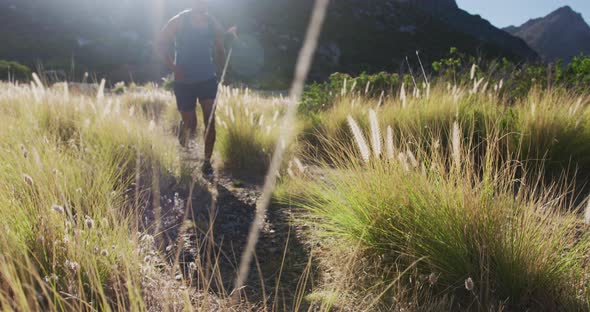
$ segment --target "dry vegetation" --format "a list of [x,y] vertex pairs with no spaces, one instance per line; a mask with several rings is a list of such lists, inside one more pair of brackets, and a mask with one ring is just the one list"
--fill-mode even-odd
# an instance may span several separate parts
[[[178,259],[163,257],[158,220],[145,219],[153,194],[166,191],[163,181],[178,181],[194,172],[183,164],[173,132],[177,117],[172,95],[153,86],[129,91],[121,95],[105,95],[101,87],[95,95],[70,94],[65,84],[49,90],[37,81],[30,86],[0,85],[0,153],[2,161],[0,168],[0,308],[7,310],[228,310],[445,310],[536,309],[587,310],[589,297],[587,257],[590,247],[584,183],[590,166],[590,110],[587,96],[561,89],[533,90],[528,97],[510,105],[492,88],[438,85],[393,97],[375,98],[344,90],[332,108],[313,116],[302,114],[298,122],[302,135],[290,146],[280,172],[280,185],[275,194],[274,209],[292,209],[298,237],[309,248],[310,254],[296,294],[291,303],[278,304],[278,293],[261,296],[261,302],[232,302],[231,290],[213,291],[205,283],[195,284],[179,272]],[[286,109],[284,98],[262,96],[247,90],[222,88],[217,119],[219,138],[216,151],[218,163],[224,174],[261,178],[268,167]],[[190,266],[201,279],[208,276],[199,262]]]

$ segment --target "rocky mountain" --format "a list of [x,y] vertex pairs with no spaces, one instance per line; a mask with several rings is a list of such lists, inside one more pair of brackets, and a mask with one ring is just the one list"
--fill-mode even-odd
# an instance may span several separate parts
[[[0,59],[10,59],[32,64],[40,61],[48,68],[70,68],[73,62],[78,70],[88,70],[113,79],[156,80],[163,74],[150,46],[156,31],[163,26],[166,20],[188,5],[189,0],[168,1],[150,0],[105,0],[101,1],[79,0],[0,0]],[[312,79],[321,79],[335,71],[352,73],[407,70],[406,57],[417,68],[416,53],[418,49],[425,65],[446,55],[451,47],[482,57],[505,57],[515,60],[536,59],[537,55],[524,41],[496,28],[479,16],[474,16],[460,9],[454,0],[332,0],[312,73]],[[235,45],[233,66],[239,79],[259,82],[277,88],[283,87],[291,78],[295,60],[303,39],[313,0],[218,0],[212,2],[214,14],[227,25],[235,24],[240,28],[241,40]]]
[[530,60],[534,60],[538,58],[538,54],[521,39],[510,34],[503,30],[499,29],[478,15],[472,15],[458,7],[455,0],[408,0],[409,3],[415,3],[415,7],[420,8],[436,17],[440,19],[449,27],[455,30],[469,35],[481,42],[496,46],[507,53],[511,53],[523,59]]
[[581,14],[577,13],[568,5],[557,10],[542,18],[532,19],[518,27],[512,26],[505,29],[508,32],[523,39],[534,49],[540,54],[544,61],[552,62],[558,59],[562,59],[568,63],[574,56],[578,56],[581,53],[590,54],[590,26],[586,23]]
[[[314,75],[321,77],[323,73],[335,71],[359,73],[364,70],[371,72],[383,70],[393,71],[408,70],[404,62],[408,56],[413,66],[418,66],[415,53],[419,49],[424,65],[446,56],[451,46],[470,54],[490,58],[505,57],[517,61],[538,59],[538,55],[521,39],[513,36],[493,26],[487,21],[478,16],[474,16],[459,8],[454,0],[333,0],[327,16]],[[285,49],[278,54],[292,58],[304,31],[305,21],[301,16],[307,16],[312,0],[284,1],[275,2],[274,11],[291,13],[281,15],[281,20],[270,17],[268,23],[274,26],[258,28],[269,47],[274,44]],[[254,15],[258,17],[264,16],[263,11]],[[274,5],[263,6],[266,10]]]

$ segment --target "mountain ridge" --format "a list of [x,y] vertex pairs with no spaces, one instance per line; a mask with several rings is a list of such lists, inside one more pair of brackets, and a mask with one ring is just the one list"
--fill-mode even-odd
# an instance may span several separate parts
[[[470,54],[486,56],[491,58],[506,57],[512,60],[536,60],[538,55],[521,40],[495,27],[477,15],[472,15],[460,9],[455,0],[334,0],[330,7],[312,73],[312,79],[322,79],[334,71],[352,73],[385,71],[398,72],[407,69],[404,58],[409,57],[415,62],[415,52],[419,50],[425,66],[446,56],[451,46]],[[68,68],[75,60],[78,70],[86,70],[117,79],[157,80],[165,71],[157,71],[158,61],[152,53],[150,47],[154,34],[170,16],[189,5],[189,0],[180,0],[168,3],[156,13],[149,9],[157,4],[158,0],[130,1],[105,0],[100,2],[79,2],[75,0],[54,0],[50,3],[33,0],[4,0],[12,6],[4,7],[0,2],[0,23],[6,26],[0,33],[0,58],[13,59],[34,65],[39,59],[49,68]],[[235,50],[233,55],[237,63],[252,65],[244,70],[246,78],[263,76],[267,81],[290,80],[298,51],[302,43],[313,0],[219,0],[212,3],[212,12],[228,25],[237,24],[244,41],[259,47],[253,58],[248,59],[246,53]]]
[[590,26],[587,24],[582,15],[574,10],[569,6],[563,6],[543,17],[531,19],[519,26],[510,26],[503,29],[515,36],[522,38],[526,42],[541,55],[542,59],[547,62],[554,62],[558,59],[562,59],[567,63],[574,57],[581,53],[590,54]]

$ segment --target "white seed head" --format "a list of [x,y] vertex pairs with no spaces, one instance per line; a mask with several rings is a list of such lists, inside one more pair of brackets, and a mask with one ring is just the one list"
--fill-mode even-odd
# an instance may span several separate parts
[[456,167],[459,168],[461,163],[461,130],[457,121],[456,120],[453,124],[452,137],[452,141],[453,159]]
[[386,150],[388,159],[391,160],[394,158],[395,152],[394,142],[393,133],[391,126],[388,126],[386,132]]
[[95,223],[94,224],[94,220],[91,217],[87,216],[85,216],[85,222],[86,226],[88,229],[92,229],[93,228]]
[[52,211],[57,212],[55,213],[63,214],[65,211],[63,207],[59,205],[55,204],[53,205],[52,206]]
[[356,142],[362,157],[365,162],[368,162],[370,158],[370,150],[367,143],[365,138],[360,128],[352,116],[349,115],[347,119],[348,123],[349,126]]
[[44,277],[44,281],[49,284],[53,284],[57,283],[59,279],[57,275],[53,273],[51,275],[47,276]]
[[435,285],[437,283],[438,279],[438,275],[434,273],[431,273],[428,277],[428,283],[431,285]]
[[380,158],[382,151],[382,143],[381,134],[376,112],[372,109],[370,109],[369,112],[369,118],[371,130],[371,144],[373,149],[373,153],[376,158]]
[[471,277],[470,277],[465,280],[465,287],[468,291],[472,291],[474,288],[474,283]]
[[23,179],[25,183],[31,187],[34,185],[34,181],[33,181],[32,177],[26,174],[23,174]]
[[407,152],[406,151],[408,157],[407,158],[409,161],[410,165],[414,168],[418,167],[419,165],[419,163],[416,158],[412,151],[408,149]]
[[80,268],[80,264],[74,261],[66,260],[64,264],[65,267],[74,273],[78,272]]

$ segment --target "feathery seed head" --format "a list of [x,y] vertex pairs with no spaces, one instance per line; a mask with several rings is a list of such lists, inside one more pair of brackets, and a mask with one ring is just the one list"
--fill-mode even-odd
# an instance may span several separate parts
[[74,273],[76,273],[79,271],[80,267],[79,263],[78,263],[74,261],[66,260],[64,264],[65,267]]
[[55,204],[53,205],[52,206],[52,211],[57,212],[55,213],[63,214],[65,211],[63,207],[59,205]]
[[438,279],[438,274],[432,273],[428,276],[428,283],[431,285],[435,285],[437,283]]
[[452,136],[452,141],[453,159],[456,167],[459,168],[461,163],[461,130],[457,121],[454,121],[453,125]]
[[92,229],[94,226],[94,221],[91,217],[87,216],[85,216],[85,222],[86,226],[88,229]]
[[394,158],[395,152],[394,142],[393,133],[391,126],[388,126],[386,132],[386,147],[387,157],[390,161]]
[[299,158],[296,157],[295,156],[293,160],[298,169],[300,173],[305,173],[306,168],[303,164]]
[[349,115],[347,118],[347,121],[358,147],[361,154],[361,156],[365,162],[368,162],[370,158],[370,151],[367,143],[364,136],[363,135],[361,130],[357,123],[352,116]]
[[20,147],[23,154],[24,159],[25,158],[28,158],[28,155],[29,153],[25,146],[22,144],[21,143]]
[[414,168],[418,167],[419,165],[419,163],[416,158],[412,151],[408,149],[407,152],[407,158],[409,161],[410,165]]
[[57,283],[59,279],[57,275],[53,273],[52,274],[44,277],[44,281],[49,284],[53,284]]
[[410,170],[410,167],[408,163],[407,156],[405,153],[400,152],[398,155],[398,160],[402,165],[405,170],[408,171]]
[[465,280],[465,287],[468,291],[472,291],[474,288],[474,283],[471,277],[470,277]]
[[32,177],[26,174],[23,174],[23,179],[25,183],[31,187],[34,185],[34,181],[33,181]]
[[380,158],[382,151],[382,141],[381,134],[376,112],[372,109],[370,109],[369,112],[369,118],[371,130],[371,142],[373,150],[373,153],[376,158]]

